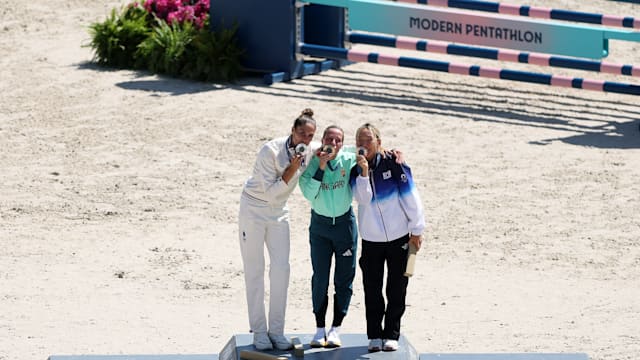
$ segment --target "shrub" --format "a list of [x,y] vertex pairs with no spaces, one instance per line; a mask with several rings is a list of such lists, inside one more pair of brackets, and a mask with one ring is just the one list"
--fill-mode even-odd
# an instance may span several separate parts
[[90,28],[92,39],[90,45],[94,51],[94,58],[99,64],[124,68],[147,69],[152,72],[196,80],[213,81],[234,81],[241,75],[240,58],[243,52],[237,45],[237,26],[215,32],[209,31],[209,0],[146,0],[142,6],[135,2],[125,7],[119,15],[114,8],[105,22],[92,24]]
[[186,62],[186,56],[187,48],[195,35],[195,31],[191,23],[187,22],[182,25],[174,24],[170,25],[163,21],[159,21],[159,25],[155,27],[151,35],[140,44],[137,55],[140,65],[146,65],[147,69],[154,73],[163,73],[178,77],[181,74]]
[[148,37],[150,32],[149,23],[149,14],[141,7],[134,3],[123,8],[119,15],[114,8],[109,16],[104,22],[91,24],[89,30],[92,39],[89,45],[94,50],[94,61],[102,65],[111,66],[119,68],[130,68],[135,66],[136,60],[135,56],[139,44]]
[[237,25],[229,29],[223,29],[216,32],[212,32],[205,30],[199,30],[194,37],[187,48],[186,63],[183,72],[188,78],[209,81],[214,81],[222,79],[233,80],[237,79],[241,73],[240,58],[244,52],[237,46]]

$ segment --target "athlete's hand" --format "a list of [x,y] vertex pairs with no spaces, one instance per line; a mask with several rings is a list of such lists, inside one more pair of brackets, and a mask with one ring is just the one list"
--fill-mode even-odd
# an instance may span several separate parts
[[360,176],[367,177],[368,177],[369,168],[368,167],[368,161],[364,155],[357,155],[356,160],[357,158],[357,166],[359,166],[360,170]]
[[415,246],[416,250],[420,250],[422,242],[422,236],[420,235],[411,235],[409,241],[409,243]]
[[282,180],[287,184],[289,184],[289,182],[293,177],[300,167],[302,163],[303,157],[305,155],[299,154],[297,154],[291,158],[289,166],[285,169],[282,176]]
[[328,162],[336,157],[336,152],[334,151],[330,152],[326,152],[321,150],[316,151],[316,156],[318,156],[319,160],[319,168],[323,170],[325,169]]

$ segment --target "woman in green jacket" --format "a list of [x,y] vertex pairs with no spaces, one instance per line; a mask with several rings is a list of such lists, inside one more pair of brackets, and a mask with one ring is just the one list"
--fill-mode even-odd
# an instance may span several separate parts
[[[313,272],[312,279],[312,298],[317,330],[310,344],[313,347],[336,347],[341,346],[339,334],[340,327],[348,309],[352,295],[352,284],[356,273],[357,227],[355,217],[351,206],[352,194],[349,179],[351,169],[356,163],[356,153],[341,151],[345,133],[340,127],[333,125],[325,129],[322,140],[322,146],[311,160],[298,182],[304,196],[311,204],[311,216],[309,232]],[[331,328],[326,333],[325,326],[325,318],[328,306],[328,290],[331,265],[335,256],[333,320]]]

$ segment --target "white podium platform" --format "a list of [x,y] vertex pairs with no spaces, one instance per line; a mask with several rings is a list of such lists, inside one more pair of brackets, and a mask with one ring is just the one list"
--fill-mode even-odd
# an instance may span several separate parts
[[[296,357],[292,351],[283,351],[275,350],[262,352],[262,353],[289,359],[306,360],[439,360],[590,360],[585,353],[425,353],[419,354],[406,338],[402,336],[399,340],[399,351],[368,353],[368,340],[365,334],[344,334],[340,336],[343,344],[340,348],[310,348],[309,343],[313,334],[285,334],[289,337],[298,337],[304,346],[304,357]],[[52,355],[47,360],[241,360],[240,352],[244,350],[256,351],[252,344],[253,334],[239,334],[231,337],[219,354],[162,354],[156,355],[150,354],[128,355]]]

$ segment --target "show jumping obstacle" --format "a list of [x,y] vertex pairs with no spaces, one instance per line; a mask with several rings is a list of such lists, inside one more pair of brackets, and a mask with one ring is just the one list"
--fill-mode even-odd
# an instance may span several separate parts
[[[640,95],[640,89],[638,85],[447,62],[414,57],[383,54],[352,49],[352,44],[365,44],[547,66],[599,72],[636,77],[640,76],[640,67],[595,60],[609,55],[609,40],[640,42],[640,19],[535,7],[466,0],[310,0],[303,2],[292,0],[253,1],[249,0],[211,0],[212,29],[237,23],[240,45],[247,50],[244,65],[248,70],[267,73],[264,78],[267,84],[289,80],[356,62],[366,62],[466,75],[600,91]],[[310,62],[309,57],[324,59]]]
[[500,3],[477,0],[394,0],[398,2],[419,4],[463,9],[497,13],[507,15],[521,16],[544,19],[550,19],[593,24],[603,25],[607,26],[633,28],[640,29],[640,19],[636,19],[632,17],[625,17],[582,12],[529,6],[525,5],[517,5]]
[[587,59],[558,56],[547,54],[522,52],[511,50],[486,48],[462,45],[444,42],[406,37],[379,35],[354,32],[348,32],[347,41],[351,43],[357,43],[404,49],[429,52],[497,60],[511,62],[525,63],[543,66],[557,67],[607,73],[621,75],[640,77],[640,67],[615,63],[595,61]]

